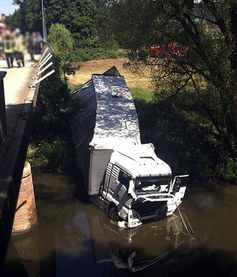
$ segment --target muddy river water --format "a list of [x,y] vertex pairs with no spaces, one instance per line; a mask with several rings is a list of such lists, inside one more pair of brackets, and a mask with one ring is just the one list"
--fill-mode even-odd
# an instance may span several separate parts
[[75,186],[69,177],[36,170],[33,173],[37,209],[39,224],[30,234],[13,238],[10,243],[5,264],[5,276],[12,276],[161,276],[237,276],[237,186],[189,186],[179,212],[172,216],[160,221],[147,223],[137,228],[128,230],[119,229],[114,223],[107,218],[103,211],[92,204],[80,193],[75,194]]

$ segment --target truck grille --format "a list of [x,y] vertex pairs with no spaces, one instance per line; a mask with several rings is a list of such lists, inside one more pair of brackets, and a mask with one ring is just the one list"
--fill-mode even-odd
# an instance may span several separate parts
[[167,212],[167,202],[165,201],[156,201],[158,202],[150,201],[145,201],[145,199],[143,198],[138,198],[137,200],[133,202],[132,209],[137,212],[140,216],[141,218],[143,217],[155,215],[153,216],[158,219],[161,218],[165,217]]

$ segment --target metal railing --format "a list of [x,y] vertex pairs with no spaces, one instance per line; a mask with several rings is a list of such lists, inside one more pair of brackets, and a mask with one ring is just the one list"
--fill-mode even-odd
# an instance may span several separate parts
[[55,72],[55,69],[53,69],[53,60],[52,62],[53,56],[53,51],[51,47],[48,43],[45,43],[43,50],[43,53],[38,63],[37,64],[37,71],[34,77],[34,79],[32,85],[29,87],[34,87],[42,81],[51,75]]
[[4,71],[0,71],[0,144],[2,144],[7,133],[7,127],[6,114],[5,99],[4,88],[4,84],[3,80],[6,75],[6,72]]

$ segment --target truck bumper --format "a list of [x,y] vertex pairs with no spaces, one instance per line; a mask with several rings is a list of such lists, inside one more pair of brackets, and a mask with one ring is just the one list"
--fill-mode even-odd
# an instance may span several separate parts
[[140,226],[142,224],[141,220],[135,217],[134,216],[134,210],[133,212],[130,208],[128,211],[127,218],[127,220],[122,221],[118,221],[118,226],[122,228],[134,228]]

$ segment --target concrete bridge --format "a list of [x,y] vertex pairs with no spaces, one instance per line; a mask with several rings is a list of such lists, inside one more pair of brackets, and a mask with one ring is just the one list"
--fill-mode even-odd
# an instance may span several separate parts
[[42,56],[38,57],[39,62],[30,62],[27,56],[25,66],[20,68],[16,67],[8,69],[5,60],[0,60],[0,262],[4,259],[8,243],[11,236],[15,211],[20,188],[22,174],[25,162],[33,116],[33,112],[36,104],[40,81],[44,78],[42,75],[47,76],[54,72],[49,70],[51,63],[52,52],[51,48],[47,46],[44,50]]

